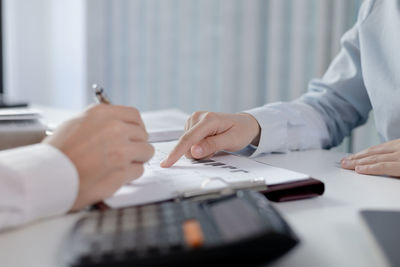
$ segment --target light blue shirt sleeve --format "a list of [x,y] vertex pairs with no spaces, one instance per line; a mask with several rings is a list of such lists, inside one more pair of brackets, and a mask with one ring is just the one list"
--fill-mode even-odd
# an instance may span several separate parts
[[370,12],[373,1],[367,1],[362,4],[357,22],[341,39],[341,50],[331,64],[322,78],[312,80],[309,84],[308,93],[304,94],[301,98],[289,103],[274,103],[250,110],[245,111],[255,117],[259,123],[261,128],[260,142],[255,152],[252,156],[256,156],[262,153],[275,152],[285,152],[289,150],[297,150],[323,148],[329,148],[340,144],[344,137],[349,135],[354,128],[366,122],[371,106],[368,94],[364,84],[360,56],[359,27]]
[[320,113],[328,129],[329,135],[329,139],[324,147],[329,148],[337,145],[341,143],[343,138],[350,135],[352,129],[366,122],[369,112],[372,108],[366,88],[363,81],[363,73],[361,65],[359,34],[359,26],[367,16],[372,2],[363,3],[358,20],[354,27],[343,36],[341,42],[341,51],[332,62],[322,79],[315,79],[310,82],[309,87],[309,92],[301,97],[300,101],[304,102],[312,107]]

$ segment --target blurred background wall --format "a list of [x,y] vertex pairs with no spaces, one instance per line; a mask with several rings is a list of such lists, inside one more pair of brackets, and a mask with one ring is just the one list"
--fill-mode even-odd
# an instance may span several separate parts
[[86,94],[86,85],[87,77],[86,73],[87,61],[86,53],[87,49],[86,40],[86,5],[84,0],[3,0],[4,9],[3,13],[5,53],[5,92],[12,98],[23,99],[33,103],[72,109],[82,108],[87,103]]
[[143,110],[171,107],[178,107],[188,112],[201,109],[230,112],[234,112],[260,105],[267,102],[294,99],[305,91],[310,78],[322,75],[333,56],[337,53],[339,46],[339,39],[343,32],[353,24],[356,18],[359,1],[338,0],[148,0],[89,0],[87,4],[88,26],[88,83],[98,81],[106,87],[115,102],[137,106]]
[[[84,107],[92,98],[89,89],[91,83],[102,84],[114,103],[135,106],[144,111],[174,107],[189,112],[204,110],[236,112],[270,102],[291,100],[296,98],[306,91],[308,81],[313,77],[320,77],[338,50],[340,36],[355,23],[361,0],[113,0],[6,0],[5,8],[6,12],[7,90],[14,97],[23,98],[35,103],[75,109]],[[352,142],[346,141],[342,147],[357,150],[376,142],[375,131],[371,122],[357,133]]]

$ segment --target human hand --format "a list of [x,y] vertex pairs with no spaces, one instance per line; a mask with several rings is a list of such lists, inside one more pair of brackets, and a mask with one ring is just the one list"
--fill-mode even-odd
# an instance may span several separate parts
[[143,163],[149,160],[154,153],[153,147],[147,142],[148,136],[138,111],[134,108],[112,105],[100,104],[91,107],[79,116],[66,122],[55,131],[53,135],[46,138],[43,142],[51,145],[59,149],[71,160],[78,170],[79,178],[79,193],[71,210],[78,210],[88,205],[102,200],[112,195],[116,190],[129,181],[142,175],[144,170]]
[[185,133],[180,139],[178,143],[170,154],[160,163],[161,167],[167,168],[172,166],[184,153],[189,158],[205,158],[211,156],[218,151],[222,150],[231,151],[237,151],[245,147],[251,143],[257,145],[259,140],[260,127],[257,121],[252,115],[244,113],[236,114],[205,112],[195,112],[187,121],[185,127]]
[[373,175],[384,175],[396,177],[400,177],[400,139],[396,139],[382,144],[371,147],[365,150],[358,153],[345,158],[341,162],[341,166],[346,169],[355,170],[357,173]]

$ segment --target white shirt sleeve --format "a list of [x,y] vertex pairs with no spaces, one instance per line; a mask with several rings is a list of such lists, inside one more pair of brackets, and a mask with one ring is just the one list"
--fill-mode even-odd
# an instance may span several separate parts
[[261,131],[259,144],[252,156],[253,157],[257,156],[262,153],[279,152],[286,152],[290,150],[296,150],[315,149],[324,147],[329,138],[327,127],[323,119],[319,113],[310,106],[304,103],[296,101],[288,103],[274,103],[246,111],[245,112],[255,117],[261,127]]
[[0,229],[8,228],[32,221],[39,218],[47,217],[62,214],[68,211],[72,206],[77,196],[79,183],[77,170],[71,161],[60,151],[50,145],[44,144],[38,144],[2,151],[0,153]]

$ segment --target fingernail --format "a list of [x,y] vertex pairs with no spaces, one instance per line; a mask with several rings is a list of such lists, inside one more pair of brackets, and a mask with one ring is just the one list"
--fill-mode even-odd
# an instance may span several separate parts
[[349,166],[350,165],[350,161],[348,159],[344,158],[343,160],[342,158],[341,164],[344,166]]
[[345,161],[349,161],[351,158],[351,156],[347,156],[347,157],[342,158],[341,162]]
[[203,150],[201,146],[198,146],[194,147],[194,149],[193,153],[194,153],[196,157],[201,157],[203,153]]

